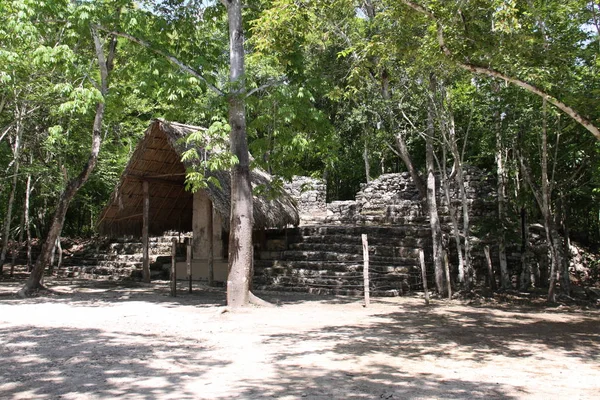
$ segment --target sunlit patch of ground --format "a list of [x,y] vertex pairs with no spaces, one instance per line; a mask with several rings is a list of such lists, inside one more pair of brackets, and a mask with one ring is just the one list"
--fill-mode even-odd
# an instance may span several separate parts
[[375,299],[370,308],[364,308],[360,299],[277,293],[260,293],[262,297],[279,305],[276,309],[251,307],[235,313],[223,313],[225,295],[220,289],[197,288],[189,295],[182,284],[178,298],[169,297],[166,282],[150,285],[60,281],[47,282],[57,293],[24,300],[12,296],[23,282],[0,282],[0,399],[208,399],[229,398],[252,399],[450,399],[590,399],[598,397],[600,377],[600,314],[596,311],[561,312],[550,308],[518,308],[514,306],[473,306],[457,301],[435,301],[427,308],[419,297]]

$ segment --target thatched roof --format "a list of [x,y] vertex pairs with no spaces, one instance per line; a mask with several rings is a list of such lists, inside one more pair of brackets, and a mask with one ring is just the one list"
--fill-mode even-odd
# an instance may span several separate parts
[[[193,194],[185,190],[186,165],[181,161],[181,156],[187,147],[181,139],[192,133],[206,128],[159,120],[153,120],[135,149],[108,203],[100,214],[98,226],[101,234],[120,235],[141,235],[143,203],[143,181],[148,181],[150,202],[149,223],[150,234],[157,235],[169,230],[175,230],[183,232],[192,231]],[[275,199],[270,199],[264,196],[254,196],[254,228],[282,227],[299,223],[298,211],[295,201],[286,193],[282,193]],[[228,230],[230,207],[230,187],[231,183],[229,171],[218,171],[210,173],[219,180],[221,188],[211,184],[205,191],[213,203],[214,208],[222,217],[224,228]],[[271,176],[262,170],[254,169],[251,174],[253,188],[257,185],[270,186]],[[202,155],[207,152],[199,151]]]

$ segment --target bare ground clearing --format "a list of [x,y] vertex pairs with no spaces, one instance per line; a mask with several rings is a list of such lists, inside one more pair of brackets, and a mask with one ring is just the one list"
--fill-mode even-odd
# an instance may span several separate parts
[[363,308],[360,299],[283,293],[259,293],[263,298],[280,304],[277,308],[249,308],[237,313],[222,313],[225,296],[221,290],[198,289],[192,294],[181,292],[177,298],[168,297],[167,284],[135,285],[84,281],[76,282],[53,280],[47,284],[62,294],[23,300],[13,297],[22,281],[0,281],[0,399],[271,399],[591,399],[600,397],[600,313],[594,311],[504,306],[475,306],[456,301],[435,301],[427,308],[418,297],[376,299],[370,308]]

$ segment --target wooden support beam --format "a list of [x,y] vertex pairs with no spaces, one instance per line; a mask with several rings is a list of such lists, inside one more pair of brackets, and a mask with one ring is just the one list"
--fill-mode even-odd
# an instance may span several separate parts
[[213,223],[213,206],[212,202],[209,197],[208,205],[207,218],[208,246],[208,285],[213,287],[214,283],[214,242],[213,238],[214,234]]
[[369,258],[368,241],[367,234],[361,234],[362,241],[363,259],[363,273],[364,295],[364,302],[365,300],[364,306],[369,308],[370,302],[370,293],[369,270]]
[[125,175],[125,178],[130,180],[144,182],[142,181],[147,181],[151,183],[158,183],[168,185],[180,186],[184,183],[180,180],[176,180],[168,179],[166,178],[173,177],[185,177],[185,173],[164,174],[156,175],[144,175],[129,173]]
[[171,285],[170,289],[171,293],[171,296],[176,297],[177,295],[177,289],[176,262],[176,258],[177,240],[176,238],[172,238],[171,257]]
[[149,256],[149,209],[150,205],[149,200],[149,184],[147,181],[143,181],[143,192],[144,196],[143,203],[143,219],[142,232],[143,254],[143,281],[149,283],[150,281]]
[[429,300],[429,296],[427,284],[426,266],[425,264],[424,251],[421,249],[419,249],[419,256],[421,268],[422,278],[422,282],[424,293],[425,305],[429,305],[430,301]]
[[186,266],[188,278],[189,286],[189,293],[192,293],[192,248],[191,244],[188,243],[186,247]]
[[122,221],[128,219],[143,217],[143,213],[139,214],[134,214],[123,217],[116,219],[112,219],[111,223]]

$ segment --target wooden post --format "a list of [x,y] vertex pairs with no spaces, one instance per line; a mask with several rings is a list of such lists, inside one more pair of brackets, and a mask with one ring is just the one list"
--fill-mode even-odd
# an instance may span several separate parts
[[207,225],[208,239],[208,285],[213,287],[214,283],[214,251],[213,212],[213,205],[211,200],[209,198],[208,211]]
[[419,254],[421,269],[422,277],[423,291],[424,289],[425,304],[429,306],[429,297],[427,285],[426,267],[425,264],[424,251],[421,249],[419,249]]
[[177,289],[176,262],[177,238],[173,238],[172,240],[171,259],[171,296],[176,297],[177,293]]
[[143,281],[149,283],[150,281],[149,258],[149,186],[148,181],[143,181],[142,185],[143,187],[143,218],[142,233],[143,255],[143,266]]
[[189,243],[187,246],[186,261],[187,272],[189,284],[189,293],[192,293],[192,247]]
[[493,270],[492,262],[491,260],[489,247],[487,244],[484,248],[484,251],[487,262],[488,270],[488,275],[490,283],[490,287],[492,291],[496,291],[496,284],[494,275]]
[[444,258],[445,273],[446,277],[447,285],[448,299],[452,299],[452,292],[450,276],[449,265],[448,255],[446,251],[443,252]]
[[369,276],[369,262],[368,243],[367,234],[362,234],[362,239],[363,261],[363,269],[364,291],[365,307],[368,307],[370,304],[370,299]]

